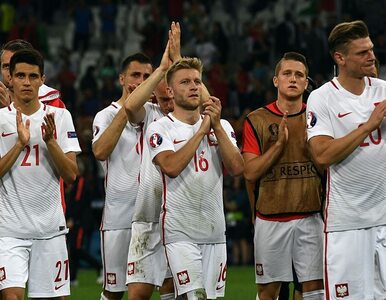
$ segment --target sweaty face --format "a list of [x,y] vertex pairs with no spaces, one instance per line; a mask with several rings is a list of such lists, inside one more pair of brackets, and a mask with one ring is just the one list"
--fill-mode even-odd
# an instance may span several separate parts
[[195,69],[180,69],[175,72],[170,83],[173,92],[175,105],[180,107],[186,110],[196,110],[202,103],[201,94],[202,96],[202,84],[201,75],[199,71]]
[[137,86],[140,84],[149,77],[152,72],[152,66],[149,64],[143,64],[136,61],[132,61],[128,66],[125,72],[121,74],[120,75],[119,77],[121,86],[125,89],[127,93],[130,93],[129,86],[129,85],[133,85]]
[[10,51],[6,50],[4,50],[1,56],[1,69],[2,81],[9,89],[10,85],[10,79],[9,66],[10,60],[14,53]]
[[165,115],[174,110],[174,105],[173,98],[167,91],[167,86],[165,80],[162,80],[158,85],[155,90],[154,93],[156,97],[159,106],[163,114],[165,114]]
[[306,73],[306,69],[303,63],[293,60],[285,60],[281,62],[281,67],[277,76],[274,77],[273,81],[275,86],[278,90],[279,95],[280,95],[288,100],[297,99],[302,96],[308,84]]
[[34,100],[38,101],[38,93],[39,87],[43,84],[44,80],[44,76],[41,75],[38,66],[25,63],[17,63],[14,70],[10,80],[13,87],[15,99],[19,100],[18,101],[26,103]]

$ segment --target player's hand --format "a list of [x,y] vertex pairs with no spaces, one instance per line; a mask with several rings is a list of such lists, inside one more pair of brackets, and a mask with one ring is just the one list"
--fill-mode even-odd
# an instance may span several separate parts
[[43,139],[46,143],[54,139],[55,129],[56,128],[55,125],[54,113],[49,113],[44,116],[44,122],[42,123],[43,135]]
[[201,130],[203,134],[205,134],[209,133],[211,125],[210,117],[207,115],[205,115],[202,124],[201,122],[200,130]]
[[10,102],[10,98],[11,100],[8,88],[4,85],[4,83],[0,81],[0,108],[3,107],[5,107],[9,105],[11,101]]
[[286,111],[283,115],[283,117],[279,126],[278,137],[276,144],[282,147],[286,145],[288,140],[288,129],[287,125],[288,111]]
[[[170,40],[170,38],[166,46],[162,57],[161,60],[159,68],[164,72],[166,72],[171,64],[171,62],[169,58]],[[170,30],[169,32],[169,37],[170,35]]]
[[136,84],[129,84],[124,88],[126,88],[128,95],[132,93],[138,85]]
[[177,61],[181,59],[181,31],[179,22],[172,22],[171,27],[169,31],[169,54],[170,58],[173,62]]
[[30,129],[29,131],[30,125],[30,121],[28,118],[25,123],[23,123],[22,118],[22,114],[20,108],[17,108],[16,117],[16,121],[18,137],[18,141],[23,148],[29,143],[30,137]]
[[364,125],[369,132],[371,132],[377,128],[379,127],[386,115],[386,100],[383,100],[383,101],[376,105],[368,120]]
[[203,103],[203,113],[204,115],[208,115],[210,118],[212,128],[215,130],[221,126],[220,120],[221,116],[221,112],[222,108],[221,103],[219,99],[213,96],[209,96],[209,99]]

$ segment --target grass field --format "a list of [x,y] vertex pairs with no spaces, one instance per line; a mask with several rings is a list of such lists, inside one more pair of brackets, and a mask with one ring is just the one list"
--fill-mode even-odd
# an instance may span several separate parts
[[[222,299],[237,300],[254,300],[255,296],[254,271],[252,266],[248,267],[228,267],[227,273],[226,296]],[[71,296],[67,299],[76,300],[100,300],[99,296],[101,291],[100,285],[96,284],[96,275],[95,271],[81,269],[78,275],[78,287],[71,287]],[[153,295],[152,300],[159,299],[159,295],[157,293]],[[123,298],[127,300],[127,295]]]

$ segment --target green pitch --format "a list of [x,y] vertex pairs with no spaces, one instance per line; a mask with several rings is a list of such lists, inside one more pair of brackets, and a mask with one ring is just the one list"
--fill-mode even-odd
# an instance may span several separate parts
[[[254,271],[252,266],[250,267],[228,267],[227,273],[226,294],[224,299],[235,300],[239,299],[246,300],[254,300],[255,296]],[[96,283],[96,275],[95,271],[87,270],[80,270],[78,277],[78,287],[71,287],[71,296],[67,299],[79,300],[100,299],[101,286]],[[159,299],[158,293],[154,293],[152,300]],[[127,300],[127,295],[125,295],[123,299]]]

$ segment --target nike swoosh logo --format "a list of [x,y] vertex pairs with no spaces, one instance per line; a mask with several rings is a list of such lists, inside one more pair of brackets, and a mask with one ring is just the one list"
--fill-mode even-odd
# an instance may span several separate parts
[[223,285],[219,287],[216,286],[216,290],[220,290],[224,288],[224,285]]
[[345,113],[338,113],[338,118],[342,118],[352,113],[353,112],[349,112]]
[[174,139],[173,143],[176,144],[178,144],[182,142],[186,141],[186,139],[182,140],[178,140]]
[[15,134],[16,132],[7,133],[3,132],[1,136],[4,137],[5,137]]
[[57,290],[61,288],[66,284],[64,282],[64,284],[57,286],[55,286],[55,290]]

